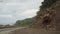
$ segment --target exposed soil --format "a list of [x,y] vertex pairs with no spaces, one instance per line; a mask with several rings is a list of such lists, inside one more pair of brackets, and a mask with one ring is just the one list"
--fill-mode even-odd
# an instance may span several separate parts
[[25,27],[18,27],[16,28],[10,28],[0,29],[0,34],[8,34],[12,32],[13,31],[24,28]]
[[51,34],[53,33],[44,29],[39,29],[29,28],[26,28],[22,29],[16,30],[9,34]]

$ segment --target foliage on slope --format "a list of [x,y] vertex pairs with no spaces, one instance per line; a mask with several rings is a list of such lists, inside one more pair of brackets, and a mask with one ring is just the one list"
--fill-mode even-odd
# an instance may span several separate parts
[[36,13],[39,14],[45,12],[46,10],[47,9],[53,6],[53,4],[57,1],[59,0],[45,0],[42,2],[42,6],[41,4],[39,11]]
[[15,25],[22,26],[31,25],[35,19],[35,17],[31,18],[29,18],[22,20],[17,20]]

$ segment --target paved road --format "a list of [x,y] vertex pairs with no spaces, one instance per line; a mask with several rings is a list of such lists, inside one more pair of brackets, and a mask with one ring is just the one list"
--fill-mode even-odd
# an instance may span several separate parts
[[0,34],[8,34],[15,30],[21,29],[25,27],[18,27],[16,28],[10,28],[0,29]]

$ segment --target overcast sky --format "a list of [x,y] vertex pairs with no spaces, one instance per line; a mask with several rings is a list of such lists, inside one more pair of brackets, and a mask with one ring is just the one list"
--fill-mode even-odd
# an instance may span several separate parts
[[36,13],[39,9],[39,5],[40,7],[41,3],[43,0],[0,0],[0,24],[13,24],[18,20],[22,20],[26,18],[30,18],[36,15]]

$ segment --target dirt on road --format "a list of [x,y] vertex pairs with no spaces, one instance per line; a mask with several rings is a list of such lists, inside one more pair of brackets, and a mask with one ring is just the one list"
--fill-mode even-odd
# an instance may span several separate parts
[[8,34],[13,32],[11,31],[13,31],[24,28],[25,27],[19,27],[15,28],[10,28],[0,29],[0,34]]
[[13,31],[11,31],[13,32],[9,34],[52,34],[52,32],[47,31],[44,29],[35,29],[31,28],[33,29],[27,28],[23,28],[25,29],[20,29]]
[[38,29],[30,28],[22,27],[19,27],[15,28],[10,28],[0,29],[0,34],[53,34],[51,32],[44,29]]

